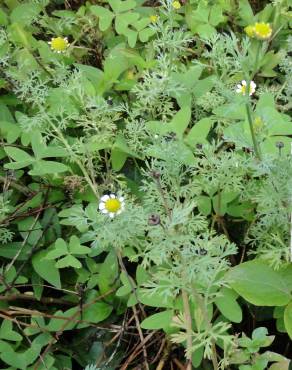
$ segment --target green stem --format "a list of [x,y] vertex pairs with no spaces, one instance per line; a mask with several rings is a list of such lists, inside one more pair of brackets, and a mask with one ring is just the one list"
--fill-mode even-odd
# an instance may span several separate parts
[[192,321],[189,300],[186,290],[182,290],[182,295],[184,310],[185,319],[186,323],[187,345],[187,347],[186,356],[189,361],[188,362],[187,369],[185,370],[191,370],[192,368],[191,357],[192,359]]
[[[262,45],[263,44],[259,41],[258,41],[256,53],[256,55],[254,67],[251,78],[251,81],[257,72],[258,70],[258,68],[259,58]],[[247,85],[248,87],[249,90],[249,85]]]
[[[253,143],[254,149],[256,156],[259,160],[261,160],[261,156],[259,147],[257,142],[256,137],[253,126],[253,122],[252,117],[250,103],[248,102],[246,102],[245,106],[250,129],[251,134]],[[250,81],[247,81],[247,85],[249,88]]]
[[[192,288],[193,294],[201,312],[203,316],[208,329],[209,330],[211,330],[212,326],[212,324],[210,320],[209,321],[209,317],[207,309],[207,300],[206,298],[204,303],[204,301],[194,286]],[[212,344],[211,346],[212,350],[212,354],[211,359],[213,366],[213,370],[218,370],[219,366],[217,358],[216,344],[214,340],[212,340]]]

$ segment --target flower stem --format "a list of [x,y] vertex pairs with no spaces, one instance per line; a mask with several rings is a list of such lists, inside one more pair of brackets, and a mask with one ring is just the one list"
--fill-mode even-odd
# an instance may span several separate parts
[[[258,42],[256,51],[256,55],[255,62],[251,78],[251,81],[257,72],[258,70],[258,68],[259,58],[262,44],[259,40]],[[248,84],[247,86],[249,86]]]
[[[258,143],[256,139],[256,137],[253,126],[253,122],[252,117],[250,103],[248,102],[246,102],[245,106],[250,129],[251,134],[253,143],[254,149],[256,156],[260,161],[261,159],[261,155]],[[249,87],[250,83],[248,80],[248,85]]]

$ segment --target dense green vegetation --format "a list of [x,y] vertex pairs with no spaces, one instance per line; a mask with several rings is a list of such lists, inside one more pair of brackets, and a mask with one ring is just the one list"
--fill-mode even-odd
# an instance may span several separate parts
[[190,369],[288,370],[292,351],[292,244],[290,235],[292,207],[292,132],[291,113],[292,71],[291,0],[163,0],[159,1],[127,0],[2,0],[0,6],[0,185],[0,368],[8,370],[129,369]]

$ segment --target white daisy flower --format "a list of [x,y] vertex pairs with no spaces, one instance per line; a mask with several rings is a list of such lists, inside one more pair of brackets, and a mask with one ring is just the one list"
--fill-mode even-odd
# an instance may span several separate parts
[[112,218],[119,214],[123,211],[125,206],[124,197],[120,196],[116,196],[115,194],[111,194],[109,195],[105,195],[100,198],[99,209],[101,213],[106,214],[110,217]]
[[[247,82],[244,80],[242,80],[241,84],[238,84],[237,87],[236,92],[242,94],[242,95],[246,95]],[[254,81],[251,81],[250,84],[249,90],[249,94],[250,96],[254,94],[256,87],[256,85]]]

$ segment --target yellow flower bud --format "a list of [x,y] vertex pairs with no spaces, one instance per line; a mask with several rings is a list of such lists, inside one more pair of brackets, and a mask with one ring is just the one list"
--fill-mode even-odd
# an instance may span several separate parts
[[172,2],[172,4],[173,8],[177,10],[181,8],[181,5],[179,1],[176,0]]

